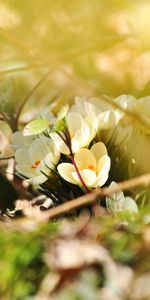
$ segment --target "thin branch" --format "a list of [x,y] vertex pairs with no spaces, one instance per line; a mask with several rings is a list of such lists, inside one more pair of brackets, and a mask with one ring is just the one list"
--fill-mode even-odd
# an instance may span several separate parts
[[122,182],[118,183],[118,186],[110,187],[105,187],[94,192],[75,199],[71,201],[69,201],[57,207],[52,209],[48,212],[45,212],[46,216],[49,218],[53,218],[62,214],[68,212],[72,210],[94,202],[105,196],[113,194],[114,192],[118,192],[121,190],[126,190],[139,186],[146,186],[150,185],[150,173],[131,179],[127,180],[126,180]]
[[12,131],[12,124],[8,117],[5,115],[6,114],[1,111],[0,112],[1,116],[3,117],[3,121],[5,121],[9,126]]
[[8,160],[14,158],[14,156],[11,156],[7,157],[0,157],[0,160]]
[[16,123],[18,123],[19,118],[22,111],[25,105],[29,99],[33,94],[37,88],[41,85],[50,74],[52,71],[53,70],[50,70],[45,74],[44,75],[37,83],[25,98],[22,102],[20,107],[19,108],[18,112],[17,113],[16,119]]

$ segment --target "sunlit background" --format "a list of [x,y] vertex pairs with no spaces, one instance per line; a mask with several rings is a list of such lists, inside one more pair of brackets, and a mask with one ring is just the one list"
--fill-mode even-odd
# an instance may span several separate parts
[[[14,99],[18,108],[24,100],[36,86],[35,90],[29,98],[24,107],[20,120],[23,124],[35,117],[36,113],[45,108],[45,105],[50,104],[53,112],[57,112],[64,103],[72,102],[75,96],[98,97],[105,95],[110,96],[112,99],[121,94],[132,94],[138,98],[150,94],[150,34],[149,30],[150,22],[149,16],[150,8],[150,1],[130,0],[125,1],[117,0],[102,1],[96,0],[91,1],[89,0],[73,1],[67,0],[45,0],[41,1],[35,0],[28,0],[23,2],[19,0],[0,0],[0,83],[9,78],[13,78],[15,87]],[[130,145],[131,159],[136,156],[142,172],[148,172],[150,166],[145,162],[141,164],[140,156],[140,152],[146,151],[144,157],[147,157],[150,143],[148,138],[144,136],[135,138],[134,144]],[[143,145],[139,153],[135,150],[137,144]],[[0,127],[4,127],[3,122]]]
[[[13,84],[14,90],[13,99],[18,110],[24,102],[25,103],[19,119],[19,130],[41,111],[50,106],[53,112],[57,113],[64,104],[73,102],[76,96],[95,97],[100,98],[104,95],[109,96],[112,101],[116,97],[123,94],[131,94],[138,98],[150,95],[150,0],[82,0],[78,1],[64,0],[0,0],[0,86],[8,79]],[[26,218],[16,219],[14,220],[14,233],[11,228],[12,224],[7,218],[5,222],[0,222],[2,226],[0,232],[0,299],[12,300],[29,299],[29,295],[35,294],[38,290],[43,293],[44,288],[49,292],[47,288],[51,287],[51,283],[57,286],[57,272],[51,275],[48,268],[43,259],[45,253],[52,254],[57,261],[55,246],[52,252],[47,241],[51,241],[56,230],[55,222],[51,222],[36,233],[35,216],[31,216],[33,223],[26,224]],[[105,263],[104,268],[109,274],[109,281],[106,275],[106,287],[117,293],[112,299],[123,299],[122,291],[127,290],[127,299],[129,286],[131,285],[131,300],[148,299],[145,295],[149,288],[149,268],[148,270],[150,232],[146,225],[149,219],[149,211],[139,214],[135,223],[133,218],[129,224],[123,219],[118,220],[112,216],[105,218],[102,211],[98,228],[92,225],[92,230],[83,230],[77,229],[77,238],[74,229],[68,226],[72,240],[78,238],[84,242],[86,234],[89,234],[89,245],[100,241],[100,246],[107,249],[114,260],[114,264],[119,263],[115,274],[111,264],[109,269]],[[112,133],[112,138],[106,138],[106,145],[111,158],[111,171],[107,185],[113,180],[119,181],[150,172],[150,134],[145,133],[132,118],[128,121],[128,116]],[[16,197],[16,190],[12,189],[10,182],[13,178],[14,160],[2,159],[15,154],[10,147],[12,132],[0,114],[0,158],[0,196],[1,206],[5,211]],[[86,276],[78,277],[74,288],[75,294],[79,283],[80,292],[85,291],[85,299],[99,299],[99,290],[96,297],[91,298],[90,292],[95,293],[94,287],[95,280],[86,268]],[[131,191],[140,209],[150,202],[148,187],[144,187]],[[64,295],[58,295],[58,300],[71,300],[70,293],[66,294],[64,290]],[[103,258],[100,257],[99,269],[102,270],[102,281],[104,281]],[[96,266],[96,276],[98,276],[98,259],[92,261],[92,266]],[[69,232],[61,228],[63,242],[66,233],[68,240]],[[3,99],[0,88],[0,113],[3,107]],[[12,112],[10,102],[8,106],[10,116],[14,113]],[[83,257],[83,252],[77,252],[78,258]],[[122,267],[126,267],[125,273],[120,273]],[[131,276],[133,272],[135,278],[131,282]],[[101,249],[96,250],[101,257]],[[8,97],[12,89],[8,88]],[[68,281],[64,281],[65,290]],[[139,285],[139,277],[143,280]],[[43,300],[47,298],[38,296]],[[105,131],[103,137],[105,142]],[[150,111],[148,116],[150,121]]]
[[150,5],[149,1],[128,0],[124,1],[115,0],[103,1],[95,0],[91,1],[87,0],[76,1],[64,0],[42,0],[44,1],[32,0],[23,1],[17,0],[0,1],[0,45],[1,49],[0,54],[0,72],[1,80],[7,76],[14,76],[16,84],[16,100],[21,102],[25,95],[48,70],[52,70],[49,76],[35,93],[30,102],[35,101],[40,105],[44,102],[48,102],[60,97],[66,99],[72,98],[76,95],[99,95],[104,94],[115,96],[125,93],[132,94],[137,96],[149,92],[150,62],[150,36],[149,27],[150,23],[149,19]]
[[[13,76],[15,87],[14,99],[18,108],[34,87],[39,84],[28,100],[21,115],[20,121],[27,122],[34,117],[37,112],[44,108],[46,104],[52,104],[53,111],[57,112],[60,107],[65,103],[72,102],[75,96],[99,97],[102,95],[107,95],[113,98],[121,94],[131,94],[140,97],[150,94],[150,33],[149,29],[150,23],[149,15],[150,9],[150,2],[141,0],[128,0],[124,1],[118,0],[101,1],[97,0],[89,1],[91,0],[72,1],[68,0],[45,0],[41,1],[35,0],[28,0],[24,1],[16,0],[0,0],[0,82]],[[130,146],[131,153],[138,141],[142,146],[141,152],[146,151],[144,157],[147,157],[150,143],[145,136],[139,142],[139,137],[135,138],[135,143]],[[138,151],[138,161],[141,165],[141,172],[148,172],[150,166],[146,163],[141,162]],[[131,157],[137,154],[136,149]]]

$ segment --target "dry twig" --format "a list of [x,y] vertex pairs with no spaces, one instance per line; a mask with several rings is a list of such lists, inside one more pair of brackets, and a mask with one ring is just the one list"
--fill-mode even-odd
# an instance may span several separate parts
[[118,192],[121,190],[125,190],[139,186],[148,186],[150,183],[150,172],[149,174],[145,174],[141,176],[133,178],[133,179],[126,180],[122,182],[118,183],[118,186],[110,187],[105,187],[94,192],[80,197],[73,200],[65,203],[57,207],[52,209],[48,212],[45,212],[49,218],[53,218],[57,216],[70,211],[79,207],[81,207],[85,205],[90,204],[98,200],[103,197],[115,193],[113,192]]

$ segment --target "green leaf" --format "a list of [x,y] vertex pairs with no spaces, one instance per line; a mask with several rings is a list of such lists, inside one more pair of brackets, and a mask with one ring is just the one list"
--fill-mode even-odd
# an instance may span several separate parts
[[67,105],[63,107],[60,111],[57,116],[57,119],[53,128],[52,127],[52,132],[59,132],[65,130],[66,126],[66,122],[65,118],[69,109],[69,105]]
[[[138,207],[135,201],[130,197],[124,197],[124,194],[121,190],[120,192],[116,192],[111,194],[111,195],[106,197],[106,204],[107,208],[110,213],[114,213],[115,214],[122,211],[128,211],[132,213],[137,213],[138,211]],[[118,185],[116,182],[112,182],[110,186],[110,188],[115,187],[119,186]]]
[[26,136],[34,135],[39,134],[43,132],[48,128],[51,123],[51,121],[49,120],[37,119],[39,120],[34,120],[30,122],[30,123],[26,125],[23,131],[23,135]]
[[65,118],[69,109],[69,105],[65,105],[60,111],[57,116],[57,120],[59,121]]
[[14,118],[16,109],[15,109],[14,92],[14,81],[12,77],[8,79],[0,84],[0,111],[6,115],[9,119],[13,119]]
[[65,130],[66,126],[66,122],[63,120],[61,120],[57,122],[56,123],[53,129],[53,132],[59,132]]

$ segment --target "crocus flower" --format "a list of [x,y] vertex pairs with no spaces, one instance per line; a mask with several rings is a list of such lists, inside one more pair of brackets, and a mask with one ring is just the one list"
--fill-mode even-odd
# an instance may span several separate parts
[[[76,153],[80,148],[88,146],[95,136],[97,132],[99,124],[98,118],[97,117],[93,117],[93,114],[89,114],[86,118],[82,117],[82,116],[79,112],[69,111],[65,119],[66,119],[66,125],[70,135],[72,152]],[[66,154],[70,154],[70,151],[68,147],[58,133],[53,132],[50,135],[56,146],[61,153]]]
[[120,111],[118,109],[114,109],[114,107],[103,100],[105,99],[91,98],[88,102],[87,99],[85,97],[81,97],[77,96],[75,99],[75,103],[70,110],[80,112],[81,115],[86,119],[88,115],[92,115],[93,119],[94,117],[98,117],[99,121],[99,129],[102,130],[110,129],[115,127],[118,123],[122,116]]
[[47,177],[43,174],[50,175],[50,169],[54,169],[55,165],[59,162],[60,154],[53,143],[49,138],[42,136],[33,140],[29,147],[24,147],[17,150],[16,151],[15,155],[16,165],[16,170],[19,174],[25,176],[23,177],[29,178],[29,182],[33,184],[40,184],[46,181]]
[[129,95],[122,95],[115,99],[115,102],[120,105],[121,109],[122,107],[124,111],[128,111],[138,116],[140,116],[140,120],[141,119],[147,123],[148,126],[150,123],[150,96],[142,97],[144,98],[137,99],[133,96]]
[[[110,158],[108,155],[107,150],[105,146],[102,142],[98,142],[92,146],[90,150],[86,148],[81,149],[75,154],[74,159],[80,174],[84,182],[87,187],[92,187],[94,188],[103,186],[107,180],[110,168]],[[59,174],[68,182],[78,185],[82,185],[81,184],[79,177],[77,173],[74,165],[70,163],[62,163],[57,166]]]
[[86,97],[82,97],[76,96],[75,99],[75,104],[72,105],[71,110],[71,111],[75,111],[80,113],[84,119],[85,118],[87,117],[87,116],[92,114],[93,116],[97,116],[101,113],[101,109],[97,108],[99,107],[97,106],[93,103],[90,102],[92,101],[87,101]]

